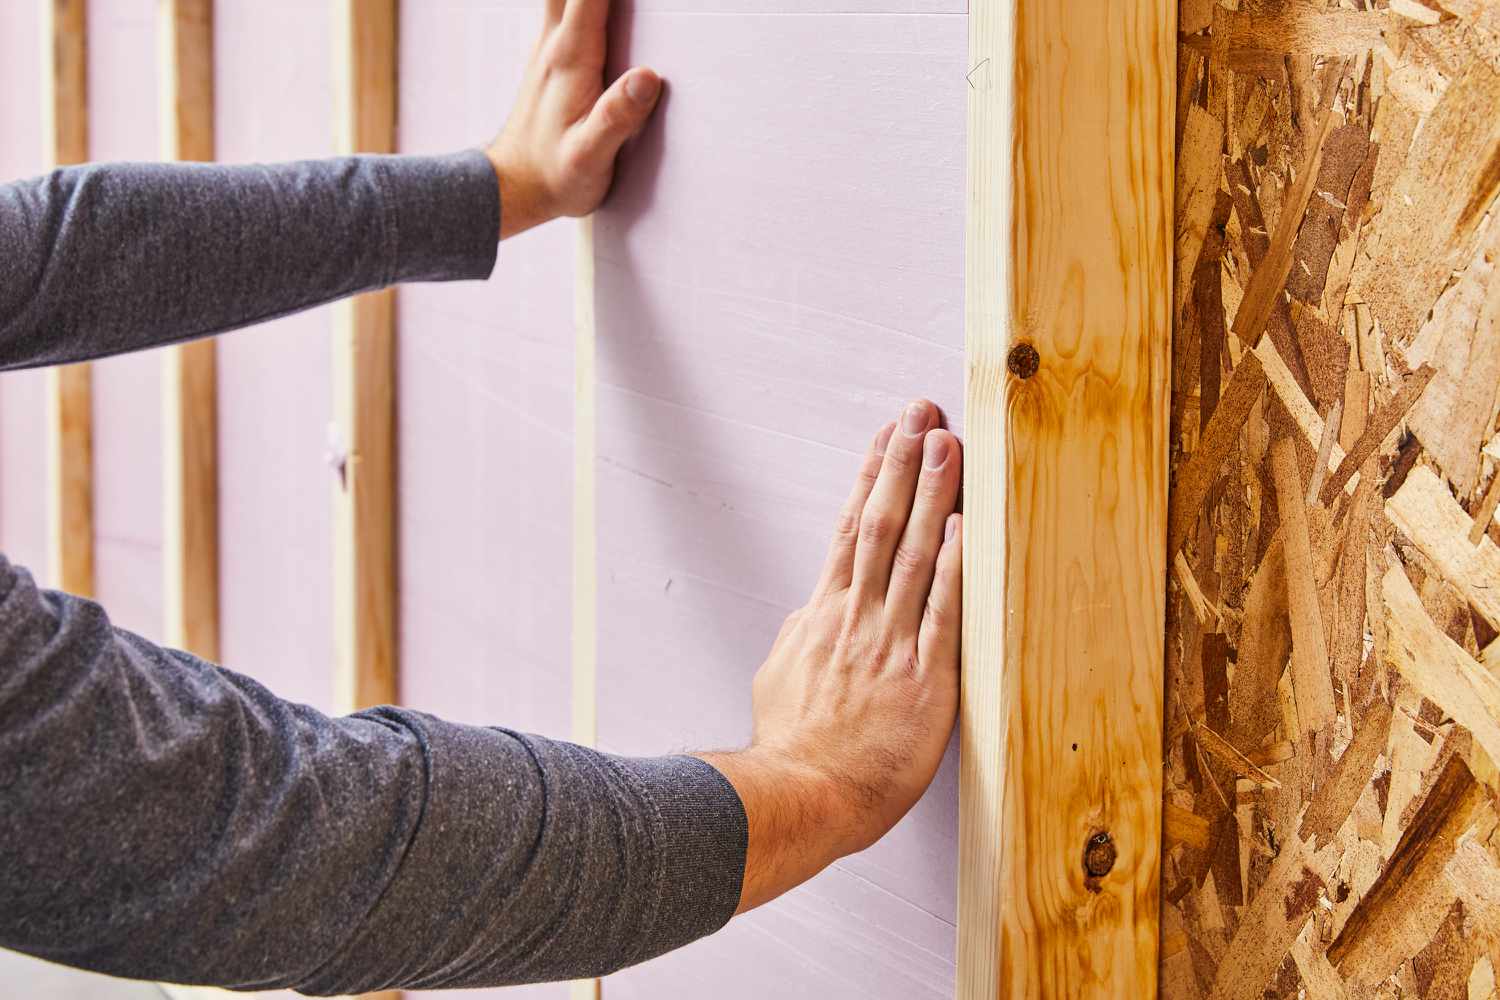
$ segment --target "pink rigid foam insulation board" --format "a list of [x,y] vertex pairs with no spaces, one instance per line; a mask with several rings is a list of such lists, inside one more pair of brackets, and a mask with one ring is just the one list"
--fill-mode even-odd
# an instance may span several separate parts
[[[574,224],[554,223],[505,242],[490,282],[404,286],[398,294],[398,395],[401,693],[403,703],[452,720],[568,737],[570,722]],[[480,145],[499,132],[541,23],[540,5],[427,3],[402,5],[399,139],[405,153],[440,153]],[[568,987],[556,984],[458,995],[563,999]]]
[[[0,373],[0,548],[11,562],[28,568],[42,586],[52,583],[46,540],[45,483],[45,435],[41,433],[45,416],[45,376],[39,371]],[[40,4],[30,3],[0,3],[0,118],[0,179],[8,181],[41,174],[44,164],[41,130]]]
[[[332,706],[332,471],[328,462],[331,395],[331,313],[324,307],[222,337],[218,345],[219,477],[221,582],[221,653],[225,666],[260,679],[279,696],[327,710]],[[216,136],[219,158],[225,162],[261,162],[329,156],[332,152],[331,17],[327,5],[288,0],[221,0],[216,6]]]
[[[742,745],[750,734],[750,682],[786,615],[805,601],[817,576],[835,518],[870,439],[912,396],[930,396],[962,431],[966,19],[963,4],[714,5],[644,2],[617,11],[619,61],[653,65],[670,81],[660,115],[626,155],[612,200],[597,219],[599,628],[598,730],[604,750],[641,754]],[[951,753],[931,791],[887,839],[706,941],[605,981],[608,1000],[671,996],[908,998],[952,996],[956,872],[956,754]]]
[[[402,693],[404,703],[457,720],[567,736],[570,722],[571,513],[575,228],[558,222],[504,243],[491,281],[406,286],[398,294]],[[541,22],[540,8],[434,3],[404,6],[401,27],[401,147],[407,153],[449,152],[487,142],[502,125]]]
[[[156,640],[163,635],[161,351],[151,351],[98,361],[93,370],[96,595],[116,625]],[[147,161],[159,159],[156,32],[157,0],[91,0],[88,9],[90,158],[97,161]]]

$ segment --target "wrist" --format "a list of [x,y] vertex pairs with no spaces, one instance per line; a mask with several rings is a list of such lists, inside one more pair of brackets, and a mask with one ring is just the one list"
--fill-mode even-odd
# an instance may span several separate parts
[[846,834],[833,783],[794,756],[774,747],[758,745],[742,751],[696,755],[724,774],[739,796],[746,813],[748,832],[745,872],[737,914],[758,907],[807,880],[852,850]]
[[500,214],[498,239],[503,240],[549,221],[557,215],[550,210],[542,185],[529,181],[527,173],[509,158],[497,142],[484,150],[495,173],[499,191]]

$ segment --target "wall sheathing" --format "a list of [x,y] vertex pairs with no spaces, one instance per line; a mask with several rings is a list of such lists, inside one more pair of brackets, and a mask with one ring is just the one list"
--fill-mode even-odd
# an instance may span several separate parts
[[1182,2],[1180,23],[1172,488],[1170,526],[1161,981],[1163,997],[1493,997],[1500,954],[1500,871],[1496,763],[1500,761],[1500,527],[1492,519],[1500,488],[1496,412],[1500,370],[1500,218],[1500,5],[1469,0],[1318,3]]

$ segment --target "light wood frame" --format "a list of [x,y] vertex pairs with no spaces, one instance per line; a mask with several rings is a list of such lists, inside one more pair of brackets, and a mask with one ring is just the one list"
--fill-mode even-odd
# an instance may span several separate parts
[[[334,518],[335,705],[347,712],[397,701],[395,471],[395,291],[388,288],[334,305],[333,378],[335,435],[341,452],[333,488]],[[398,0],[334,0],[336,149],[342,154],[395,152]]]
[[[214,662],[219,658],[218,464],[216,350],[212,338],[166,349],[162,367],[163,433],[163,492],[164,642]],[[160,122],[163,160],[208,161],[215,160],[213,0],[158,0]]]
[[1084,17],[1068,0],[976,0],[970,5],[964,692],[962,709],[958,994],[962,999],[1154,997],[1157,980],[1168,398],[1172,241],[1176,0],[1099,0]]
[[[95,595],[93,496],[92,388],[91,367],[85,363],[50,368],[46,374],[46,433],[48,540],[51,578],[56,587],[84,597]],[[88,161],[87,0],[42,0],[43,88],[42,120],[45,154],[53,167],[75,165]]]

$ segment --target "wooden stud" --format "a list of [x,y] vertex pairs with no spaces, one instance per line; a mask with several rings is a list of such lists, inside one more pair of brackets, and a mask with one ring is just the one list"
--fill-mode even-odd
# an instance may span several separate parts
[[[219,658],[219,605],[216,360],[215,341],[206,339],[166,349],[163,358],[163,398],[164,634],[166,643],[214,662]],[[213,161],[214,157],[214,49],[213,0],[160,0],[158,15],[159,41],[159,86],[163,160]]]
[[[334,434],[341,453],[333,486],[334,518],[335,705],[343,712],[397,702],[395,470],[395,290],[385,289],[334,305]],[[397,0],[334,0],[336,149],[341,154],[394,153],[397,103]],[[366,1000],[398,1000],[399,991],[368,994]]]
[[[94,596],[94,559],[91,368],[85,363],[52,368],[47,371],[47,508],[52,580],[57,587],[86,598]],[[43,132],[46,156],[54,168],[88,161],[87,26],[87,0],[43,0]]]
[[[348,712],[397,701],[396,636],[394,406],[394,290],[386,289],[335,305],[334,358],[334,420],[337,445],[342,451],[333,488],[334,510],[336,705]],[[337,149],[341,154],[393,152],[395,148],[397,0],[335,0],[336,54],[335,84]]]
[[969,8],[968,199],[966,230],[966,413],[963,646],[961,669],[959,857],[957,967],[958,1000],[991,1000],[998,997],[1002,973],[999,946],[1006,877],[1003,836],[1003,758],[1008,722],[1001,675],[1005,644],[1004,574],[999,554],[1005,548],[1005,341],[1011,278],[1005,256],[1012,219],[1011,174],[1007,158],[1012,122],[1010,67],[1015,57],[1013,6],[1000,0],[975,0]]
[[1154,996],[1157,983],[1164,602],[1166,575],[1168,379],[1170,341],[1176,2],[1100,0],[1082,20],[1065,0],[978,0],[970,5],[966,551],[961,780],[958,996],[965,998]]

